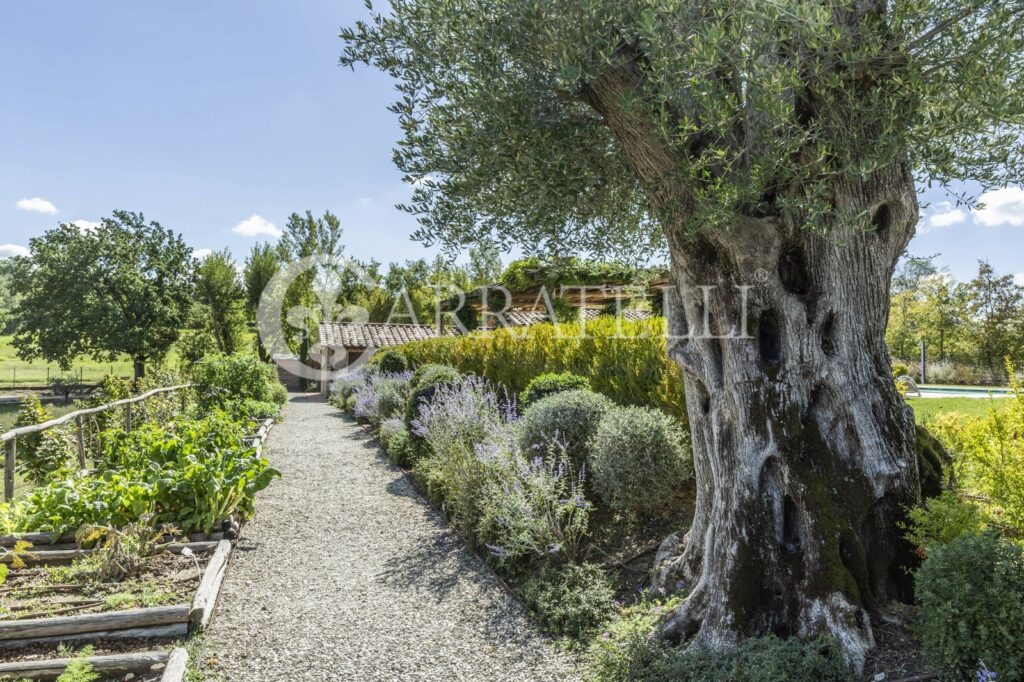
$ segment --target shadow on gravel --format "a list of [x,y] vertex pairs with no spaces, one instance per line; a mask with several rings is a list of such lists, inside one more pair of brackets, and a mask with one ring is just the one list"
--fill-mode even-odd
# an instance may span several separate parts
[[491,600],[480,614],[484,617],[483,630],[492,641],[507,643],[527,642],[529,638],[515,622],[524,616],[522,607],[517,600],[507,593],[487,567],[465,547],[461,539],[454,533],[444,528],[442,520],[432,513],[439,532],[433,542],[424,542],[411,551],[392,556],[388,561],[388,570],[378,574],[377,579],[388,587],[431,597],[439,603],[449,599],[462,599],[461,590],[465,584],[493,584],[495,590],[503,591],[503,598]]

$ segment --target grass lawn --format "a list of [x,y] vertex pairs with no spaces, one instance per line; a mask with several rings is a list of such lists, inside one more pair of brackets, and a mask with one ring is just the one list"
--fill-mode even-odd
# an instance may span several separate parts
[[908,398],[907,401],[914,411],[917,423],[923,423],[941,414],[954,412],[970,417],[979,417],[987,415],[990,409],[1002,407],[1009,398],[972,398],[949,397],[945,398]]
[[[71,370],[65,374],[57,365],[39,360],[27,362],[17,357],[12,341],[13,337],[0,335],[0,395],[6,389],[29,386],[47,386],[49,379],[65,375],[80,376],[85,383],[96,383],[109,374],[130,378],[133,374],[132,362],[125,356],[112,363],[97,362],[87,358],[82,358],[73,363]],[[177,356],[176,349],[172,348],[163,364],[169,367],[177,367]]]

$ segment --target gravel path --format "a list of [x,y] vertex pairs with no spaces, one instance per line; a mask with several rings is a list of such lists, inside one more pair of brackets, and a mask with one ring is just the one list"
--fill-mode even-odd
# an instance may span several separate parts
[[198,655],[209,679],[244,680],[576,680],[574,661],[534,632],[518,602],[506,593],[489,570],[449,530],[398,469],[391,467],[364,431],[318,398],[294,395],[285,409],[285,420],[273,429],[267,443],[268,458],[284,475],[258,497],[256,517],[244,529],[224,582],[217,613]]

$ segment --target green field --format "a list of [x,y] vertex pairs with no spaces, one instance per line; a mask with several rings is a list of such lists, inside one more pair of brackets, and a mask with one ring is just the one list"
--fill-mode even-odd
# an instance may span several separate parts
[[970,417],[978,417],[985,416],[993,407],[998,408],[1005,404],[1007,398],[970,398],[950,397],[948,398],[908,398],[907,402],[913,408],[917,423],[923,423],[941,414],[950,413],[957,413]]
[[[47,386],[50,379],[61,376],[73,376],[87,383],[95,383],[110,374],[130,378],[133,374],[132,362],[125,356],[114,362],[97,362],[85,357],[75,361],[68,372],[63,372],[58,365],[37,360],[29,362],[19,359],[12,343],[12,335],[0,336],[0,395],[7,389],[30,386]],[[172,348],[163,364],[169,367],[176,367],[177,363],[176,349]]]

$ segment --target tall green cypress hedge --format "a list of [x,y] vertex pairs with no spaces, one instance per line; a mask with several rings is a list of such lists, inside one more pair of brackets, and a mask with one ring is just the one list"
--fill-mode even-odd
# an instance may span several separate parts
[[634,321],[621,320],[613,317],[601,317],[585,324],[581,334],[579,323],[543,324],[478,332],[469,335],[422,340],[403,345],[401,349],[413,366],[434,363],[451,365],[463,372],[481,375],[506,387],[511,395],[518,395],[534,377],[547,372],[572,372],[589,378],[592,389],[620,404],[655,407],[686,421],[682,372],[666,354],[665,322],[662,318]]

